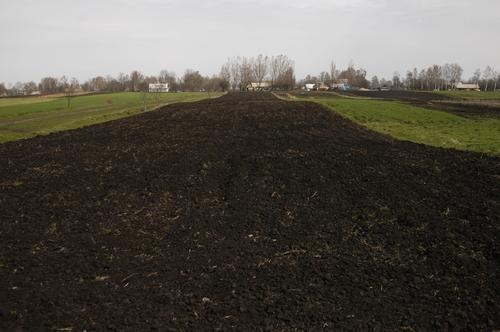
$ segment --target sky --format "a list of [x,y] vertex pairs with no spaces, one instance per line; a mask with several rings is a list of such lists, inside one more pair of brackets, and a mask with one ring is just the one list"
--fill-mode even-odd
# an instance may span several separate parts
[[285,54],[295,61],[296,76],[300,79],[307,74],[317,75],[322,71],[328,71],[332,59],[342,69],[350,62],[368,71],[368,78],[374,75],[389,78],[397,71],[404,75],[407,69],[427,67],[433,64],[458,63],[465,69],[464,75],[467,79],[476,68],[483,68],[489,65],[500,71],[500,0],[196,0],[0,0],[0,82],[37,81],[46,76],[59,76],[75,77],[82,81],[97,75],[113,75],[138,70],[148,75],[157,75],[163,68],[174,72],[180,77],[187,68],[198,70],[205,75],[217,74],[228,57]]

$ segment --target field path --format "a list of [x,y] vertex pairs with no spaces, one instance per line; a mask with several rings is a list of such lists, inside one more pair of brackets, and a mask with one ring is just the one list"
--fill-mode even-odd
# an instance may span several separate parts
[[239,93],[199,102],[171,105],[152,112],[71,131],[0,145],[0,330],[136,330],[314,330],[446,330],[450,329],[481,330],[500,329],[500,158],[397,141],[365,129],[314,103],[282,101],[267,93]]

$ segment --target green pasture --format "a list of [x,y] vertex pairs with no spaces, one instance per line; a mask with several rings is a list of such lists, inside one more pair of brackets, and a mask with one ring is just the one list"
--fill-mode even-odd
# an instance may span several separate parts
[[68,101],[66,97],[37,97],[15,98],[0,98],[0,143],[20,139],[46,134],[57,131],[77,128],[120,118],[151,110],[162,105],[183,102],[188,102],[221,96],[215,92],[211,94],[198,92],[190,93],[160,93],[156,94],[132,93],[120,93],[77,96],[71,98],[70,107],[68,107]]
[[356,99],[340,98],[336,96],[328,97],[324,96],[316,97],[308,97],[292,98],[292,100],[302,99],[317,102],[354,121],[375,131],[390,135],[398,139],[440,147],[460,149],[485,153],[500,154],[500,118],[465,118],[450,113],[422,108],[399,102],[362,99]]

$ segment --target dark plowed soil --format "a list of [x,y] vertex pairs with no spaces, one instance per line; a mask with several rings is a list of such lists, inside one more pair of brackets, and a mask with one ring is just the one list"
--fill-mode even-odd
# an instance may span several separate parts
[[421,106],[451,113],[465,117],[472,118],[482,117],[495,118],[500,118],[500,107],[498,102],[494,103],[484,103],[456,102],[433,102],[426,105]]
[[422,92],[399,90],[391,90],[389,91],[354,91],[344,92],[344,94],[358,96],[358,97],[373,98],[386,99],[402,101],[415,101],[426,102],[436,100],[448,100],[452,98],[444,95],[430,92]]
[[0,331],[61,330],[238,330],[312,330],[481,330],[500,329],[500,159],[471,153],[439,149],[397,141],[368,131],[313,103],[280,101],[268,94],[233,94],[214,100],[168,106],[161,110],[113,122],[0,146]]

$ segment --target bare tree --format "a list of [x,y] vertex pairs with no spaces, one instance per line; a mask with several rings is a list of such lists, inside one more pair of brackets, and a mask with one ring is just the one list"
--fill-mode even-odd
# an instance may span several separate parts
[[350,61],[347,69],[343,71],[339,74],[338,78],[347,80],[349,84],[353,86],[357,86],[356,82],[356,72],[353,61],[351,59]]
[[159,74],[158,79],[159,83],[167,83],[170,91],[177,91],[178,89],[178,85],[176,75],[174,72],[170,72],[166,70],[161,70]]
[[88,91],[105,91],[107,88],[107,84],[108,84],[107,80],[103,77],[102,76],[98,76],[91,79],[87,82],[88,87]]
[[23,95],[24,93],[24,83],[18,81],[18,82],[15,83],[12,89],[14,95]]
[[442,70],[441,66],[437,65],[433,65],[427,69],[426,74],[428,82],[430,82],[431,86],[431,90],[439,90],[440,88],[440,82],[442,75]]
[[493,69],[489,66],[488,66],[484,69],[483,74],[483,78],[485,82],[485,91],[488,91],[489,82],[494,78],[495,74]]
[[290,89],[291,85],[294,85],[295,81],[294,70],[294,62],[285,55],[279,55],[270,58],[269,69],[273,89]]
[[394,88],[396,89],[400,89],[401,87],[401,79],[400,74],[399,72],[395,72],[393,75],[393,80],[392,80]]
[[[226,62],[221,68],[220,74],[220,78],[221,82],[217,83],[219,84],[223,87],[223,91],[226,91],[229,87],[231,83],[231,66],[230,62]],[[216,80],[213,76],[212,81]],[[216,83],[212,84],[213,85]]]
[[407,88],[414,89],[414,83],[413,72],[411,71],[407,71],[405,81],[404,83]]
[[64,93],[68,87],[69,86],[69,82],[66,76],[62,76],[58,81],[58,92],[62,92]]
[[418,77],[418,72],[417,68],[414,68],[413,71],[412,75],[413,79],[413,89],[416,89],[416,85]]
[[275,89],[279,79],[279,76],[283,73],[285,64],[285,59],[283,55],[280,55],[271,57],[270,64],[270,73],[272,88]]
[[260,87],[261,84],[265,78],[268,72],[269,66],[268,68],[269,59],[267,56],[263,56],[261,53],[253,62],[252,67],[253,75]]
[[412,71],[408,71],[405,79],[407,87],[412,87],[413,89],[430,90],[434,89],[436,90],[453,88],[461,81],[463,70],[461,66],[455,63],[453,64],[444,64],[443,66],[433,65],[425,69],[420,70],[420,73],[415,67]]
[[71,101],[73,96],[75,92],[79,87],[79,83],[77,79],[75,78],[73,78],[66,84],[65,89],[65,94],[67,101],[67,108],[70,108],[71,106]]
[[321,82],[325,83],[329,83],[331,80],[330,74],[328,72],[324,71],[320,73],[319,78]]
[[280,79],[280,85],[282,89],[288,90],[293,89],[295,86],[295,74],[293,64],[291,64]]
[[[38,88],[36,83],[32,81],[25,83],[23,89],[26,95],[30,95],[34,92],[37,91]],[[1,91],[0,93],[1,95]]]
[[418,75],[418,78],[420,82],[420,89],[423,90],[424,90],[424,88],[428,89],[428,83],[427,72],[425,69],[421,69]]
[[234,58],[230,60],[229,61],[230,70],[231,74],[231,83],[232,90],[236,90],[241,83],[241,73],[240,62],[240,58],[238,57],[239,58]]
[[343,79],[347,80],[350,85],[357,87],[364,88],[368,88],[370,84],[366,78],[366,74],[367,74],[366,70],[362,69],[358,69],[356,70],[352,61],[349,64],[348,68],[340,73],[338,77],[339,79]]
[[480,69],[476,69],[476,70],[473,75],[471,79],[471,81],[477,84],[479,84],[479,82],[481,78],[482,74]]
[[126,91],[128,90],[128,86],[127,86],[130,79],[129,76],[123,73],[119,73],[117,77],[117,81],[118,81],[120,87],[120,91]]
[[139,91],[139,86],[142,80],[143,80],[143,76],[140,71],[135,70],[131,72],[130,77],[132,87],[132,91],[135,92]]
[[207,78],[204,80],[203,87],[208,93],[215,91],[226,91],[229,85],[229,81],[226,80],[226,78],[222,78],[222,76],[219,76],[215,75],[210,78]]
[[158,79],[160,83],[167,83],[168,78],[170,74],[169,73],[167,70],[161,70],[158,76]]
[[0,83],[0,96],[2,96],[7,95],[8,91],[4,83]]
[[461,66],[455,63],[456,64],[451,64],[450,67],[451,72],[450,74],[452,87],[454,87],[460,82],[462,78],[463,70]]
[[243,90],[252,82],[254,78],[252,69],[253,67],[253,60],[245,57],[241,57],[241,63],[239,67],[240,69],[240,89]]
[[445,88],[443,89],[447,90],[449,85],[451,85],[452,77],[452,68],[450,64],[444,64],[442,67],[441,73],[442,75],[442,80],[443,78]]
[[291,65],[291,61],[284,55],[277,55],[279,56],[275,56],[271,57],[270,64],[270,74],[272,87],[273,89],[278,88],[283,77],[287,70]]
[[188,69],[185,73],[182,80],[182,87],[184,91],[200,91],[203,87],[204,79],[198,71],[193,71],[195,70]]
[[333,60],[330,65],[330,76],[331,82],[329,83],[333,84],[335,83],[339,75],[339,70],[338,72],[336,64]]

